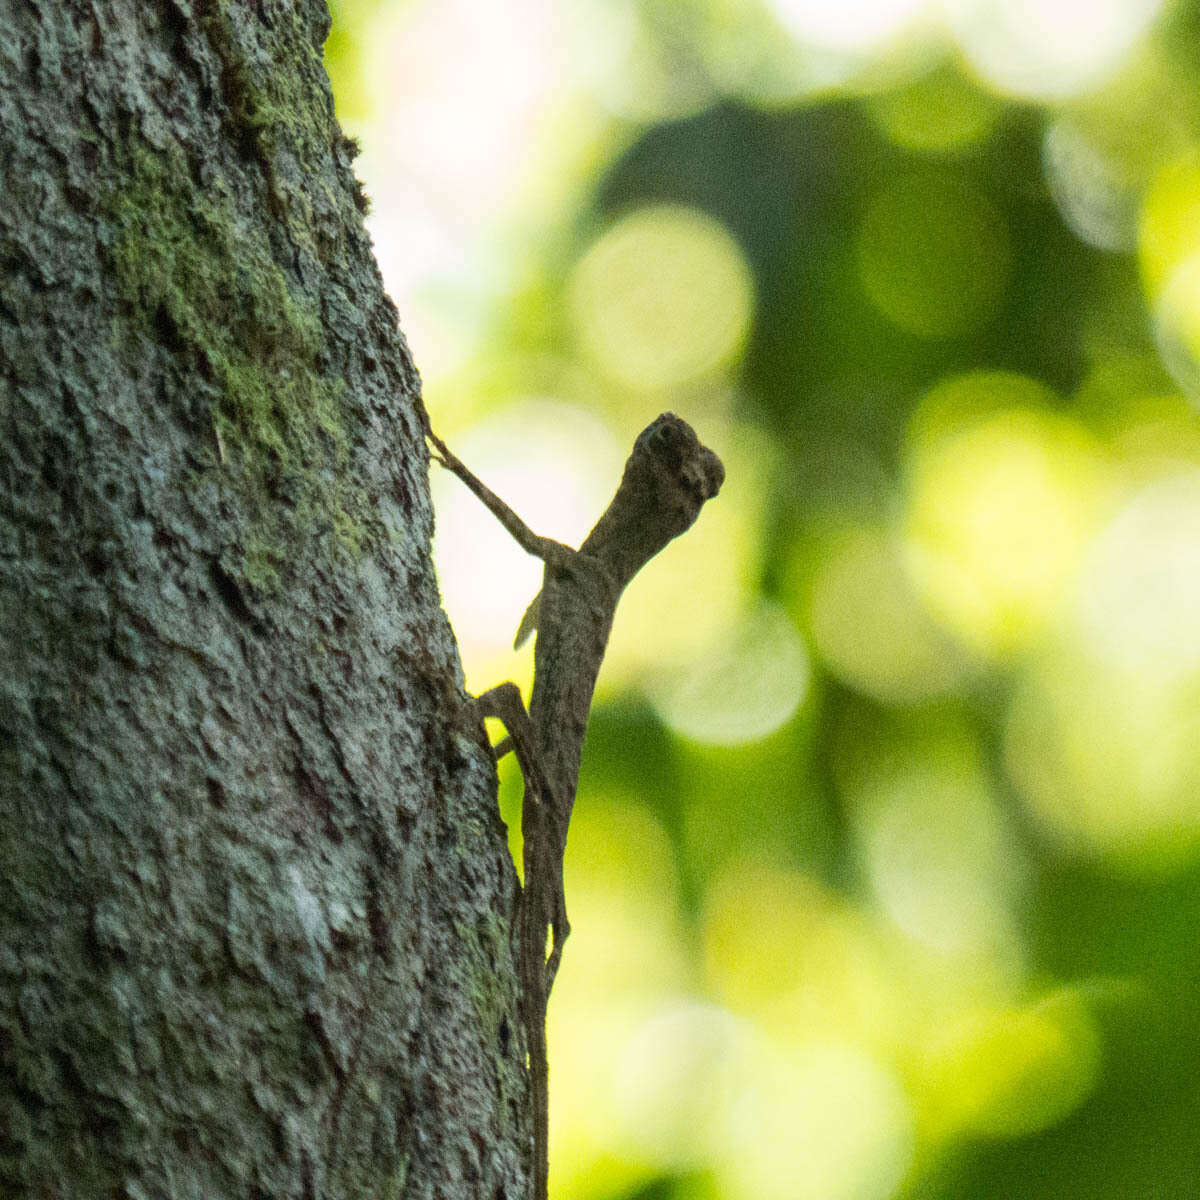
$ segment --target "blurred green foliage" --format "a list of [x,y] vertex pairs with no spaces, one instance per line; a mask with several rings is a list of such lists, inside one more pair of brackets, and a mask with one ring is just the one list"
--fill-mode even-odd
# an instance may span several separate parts
[[[574,935],[551,1009],[553,1181],[561,1197],[823,1200],[1187,1197],[1200,1192],[1200,428],[1200,3],[861,0],[518,0],[494,10],[457,0],[339,0],[326,56],[344,123],[361,138],[377,248],[442,433],[540,531],[577,541],[601,509],[635,433],[662,408],[682,412],[727,459],[728,486],[698,524],[630,589],[593,714],[567,866]],[[436,477],[443,589],[475,690],[529,666],[503,649],[538,578],[470,499]],[[521,785],[506,763],[501,804],[514,830]]]

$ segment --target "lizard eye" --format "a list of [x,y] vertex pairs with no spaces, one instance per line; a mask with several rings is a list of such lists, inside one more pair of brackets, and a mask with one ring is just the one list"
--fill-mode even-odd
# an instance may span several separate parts
[[662,460],[673,470],[677,470],[687,454],[690,429],[671,413],[663,413],[646,431],[646,446],[654,455]]
[[647,456],[679,487],[699,505],[717,494],[724,479],[724,471],[719,459],[712,451],[703,446],[690,426],[672,413],[663,413],[644,430],[637,443],[637,449],[642,456]]
[[676,449],[679,443],[679,432],[673,425],[664,422],[652,430],[650,437],[650,446],[658,453]]

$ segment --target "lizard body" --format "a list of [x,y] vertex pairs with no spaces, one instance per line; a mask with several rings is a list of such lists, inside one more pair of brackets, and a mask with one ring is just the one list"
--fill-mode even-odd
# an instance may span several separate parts
[[514,749],[526,783],[523,811],[524,870],[520,917],[521,1008],[528,1053],[534,1116],[533,1200],[546,1200],[548,1180],[548,1069],[545,1038],[546,1005],[569,931],[562,880],[562,866],[591,700],[620,596],[639,568],[694,522],[705,502],[717,494],[725,475],[719,457],[701,444],[688,423],[666,412],[639,434],[612,502],[578,550],[533,533],[509,507],[469,471],[427,427],[425,431],[442,465],[457,475],[495,515],[524,550],[544,561],[543,583],[517,634],[518,646],[536,624],[534,679],[528,714],[513,683],[500,684],[476,699],[481,714],[501,717],[510,735],[494,749],[497,758]]

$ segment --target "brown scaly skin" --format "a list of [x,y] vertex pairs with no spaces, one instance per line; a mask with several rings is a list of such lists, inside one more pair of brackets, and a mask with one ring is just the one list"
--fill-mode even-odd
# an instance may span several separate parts
[[522,1015],[529,1057],[535,1131],[532,1200],[548,1200],[548,1070],[545,1036],[546,1006],[569,930],[562,881],[562,864],[592,696],[621,592],[643,565],[695,522],[703,505],[718,493],[726,473],[718,456],[700,443],[690,426],[674,414],[663,413],[638,436],[613,500],[578,550],[534,534],[513,511],[464,466],[430,430],[426,432],[440,462],[472,490],[525,550],[545,563],[542,588],[518,630],[518,645],[536,624],[533,692],[527,714],[515,684],[504,683],[477,698],[477,711],[503,719],[510,736],[496,748],[497,757],[513,748],[522,767],[526,793],[523,807],[524,873],[520,920]]

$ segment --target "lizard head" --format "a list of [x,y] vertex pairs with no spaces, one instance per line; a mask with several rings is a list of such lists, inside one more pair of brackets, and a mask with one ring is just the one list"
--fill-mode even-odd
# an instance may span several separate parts
[[656,506],[662,514],[673,516],[671,536],[677,536],[693,524],[705,502],[717,495],[725,477],[724,466],[716,454],[701,443],[690,425],[674,414],[664,413],[655,419],[637,438],[627,469],[643,475],[655,494]]
[[673,414],[664,412],[637,437],[615,497],[580,549],[583,553],[602,558],[622,588],[651,557],[694,524],[704,504],[718,493],[726,473],[716,453],[703,446],[689,424]]

